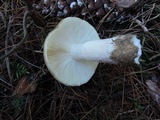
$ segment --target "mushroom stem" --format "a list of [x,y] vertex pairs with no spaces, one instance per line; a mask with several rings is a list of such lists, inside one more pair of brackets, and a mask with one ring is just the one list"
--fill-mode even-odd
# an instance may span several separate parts
[[128,35],[121,35],[114,37],[105,39],[89,41],[85,43],[81,44],[73,44],[70,51],[72,56],[75,60],[86,60],[95,62],[99,62],[115,64],[123,63],[126,64],[132,64],[134,63],[139,64],[139,59],[142,53],[141,49],[140,40],[135,36],[137,35],[126,34]]

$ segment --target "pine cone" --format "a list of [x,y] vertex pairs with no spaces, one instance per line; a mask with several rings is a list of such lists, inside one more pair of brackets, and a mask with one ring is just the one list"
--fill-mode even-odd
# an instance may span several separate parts
[[[41,11],[43,15],[48,15],[51,17],[59,17],[76,16],[84,16],[87,18],[91,18],[95,17],[100,18],[105,17],[103,16],[107,15],[105,22],[113,20],[113,18],[115,18],[123,12],[124,10],[123,6],[124,2],[123,0],[43,0],[43,1],[36,5],[34,5],[35,9]],[[118,18],[117,21],[120,21],[125,18],[122,15],[119,20]],[[138,0],[132,0],[132,3],[133,4],[134,4],[133,2],[135,1],[137,2]],[[119,4],[122,2],[123,2],[123,4]],[[121,5],[120,7],[117,5]],[[131,6],[130,4],[129,7]]]

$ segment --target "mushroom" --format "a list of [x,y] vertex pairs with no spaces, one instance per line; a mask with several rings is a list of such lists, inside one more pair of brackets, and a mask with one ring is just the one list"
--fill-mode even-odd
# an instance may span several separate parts
[[94,28],[87,22],[76,17],[67,17],[60,22],[54,30],[49,33],[45,40],[44,44],[44,48],[43,52],[46,65],[51,74],[61,83],[67,86],[79,86],[88,82],[93,75],[99,63],[100,62],[114,64],[121,64],[119,63],[128,64],[132,64],[134,63],[139,64],[139,59],[142,53],[141,48],[140,41],[135,35],[129,34],[124,35],[120,35],[110,38],[100,39],[98,34]]

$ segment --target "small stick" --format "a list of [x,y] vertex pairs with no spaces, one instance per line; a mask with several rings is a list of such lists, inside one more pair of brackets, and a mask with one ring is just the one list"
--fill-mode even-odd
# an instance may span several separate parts
[[145,24],[140,21],[141,20],[135,19],[135,21],[140,27],[141,25],[141,29],[142,28],[144,32],[148,32],[148,30],[146,26],[144,25]]
[[145,26],[143,22],[142,23],[139,19],[132,17],[134,16],[129,15],[130,18],[132,18],[132,20],[136,23],[142,28],[144,32],[148,32],[148,30],[146,26]]
[[27,10],[24,15],[23,20],[23,29],[24,35],[21,41],[16,45],[8,52],[0,57],[0,61],[1,60],[7,57],[13,53],[14,51],[15,53],[15,50],[21,46],[24,42],[26,39],[28,34],[27,27],[27,18],[30,14],[31,13]]
[[15,52],[15,50],[19,48],[25,41],[27,37],[28,33],[27,28],[27,20],[28,16],[32,16],[31,17],[35,23],[37,25],[41,27],[44,27],[45,26],[45,22],[43,21],[45,21],[43,17],[34,11],[31,3],[30,0],[24,0],[25,4],[26,4],[27,10],[24,15],[23,20],[23,29],[24,35],[21,41],[16,45],[8,52],[1,56],[0,55],[0,60],[4,59],[10,55]]
[[[10,24],[13,20],[12,21],[10,16],[9,21],[7,25],[7,30],[5,40],[5,47],[9,46],[8,45],[8,40],[9,36],[8,36],[10,28],[11,27]],[[7,56],[6,61],[6,65],[8,74],[10,81],[11,82],[12,82],[11,79],[11,73],[9,63],[9,58]],[[5,51],[5,54],[7,54],[8,50],[7,52],[7,48]]]
[[39,14],[35,11],[34,10],[32,6],[31,0],[23,0],[27,8],[27,9],[30,13],[30,15],[35,24],[41,27],[44,27],[46,25],[45,22],[44,17]]
[[104,21],[109,15],[113,10],[113,7],[100,21],[98,25],[96,26],[96,30],[100,30],[99,29],[103,23]]

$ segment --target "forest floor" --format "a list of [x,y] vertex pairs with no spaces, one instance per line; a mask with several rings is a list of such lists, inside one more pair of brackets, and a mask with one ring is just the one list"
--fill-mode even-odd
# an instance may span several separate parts
[[[127,11],[126,14],[130,14],[135,17],[132,19],[127,17],[123,22],[117,22],[114,20],[106,23],[103,17],[90,20],[80,16],[94,26],[98,32],[101,38],[111,37],[117,35],[131,33],[136,34],[141,41],[143,54],[140,59],[140,65],[125,66],[117,65],[111,65],[100,63],[94,75],[88,83],[78,87],[71,87],[63,85],[56,80],[54,78],[49,72],[45,64],[43,56],[43,43],[48,33],[55,28],[59,21],[63,19],[62,17],[45,17],[46,27],[41,27],[37,26],[30,16],[27,20],[27,25],[28,33],[27,40],[12,54],[0,60],[0,120],[147,120],[160,119],[160,90],[158,86],[160,86],[160,4],[159,0],[152,0],[154,1],[144,3],[136,10],[132,9],[133,12]],[[24,34],[23,27],[23,19],[26,9],[26,7],[22,0],[13,0],[3,1],[1,0],[0,5],[0,55],[4,55],[22,39]],[[151,84],[146,84],[149,80]],[[136,20],[140,21],[139,25]],[[36,11],[40,14],[42,12]]]

